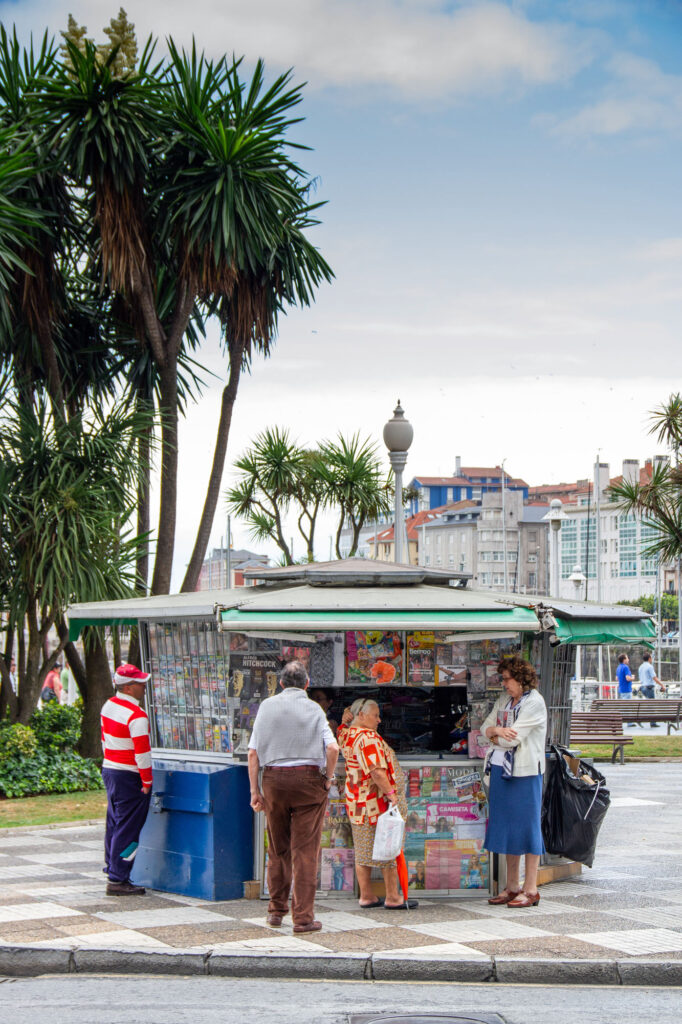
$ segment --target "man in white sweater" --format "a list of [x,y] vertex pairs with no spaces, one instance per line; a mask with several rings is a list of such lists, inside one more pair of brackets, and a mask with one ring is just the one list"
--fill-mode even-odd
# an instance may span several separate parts
[[[305,694],[310,680],[301,662],[293,661],[285,665],[280,678],[282,692],[263,701],[258,711],[249,745],[248,762],[252,807],[255,812],[265,811],[269,836],[267,877],[270,896],[267,919],[270,926],[279,926],[288,911],[290,892],[294,933],[320,931],[321,923],[313,916],[322,825],[339,749],[321,707]],[[259,778],[262,768],[262,786]]]

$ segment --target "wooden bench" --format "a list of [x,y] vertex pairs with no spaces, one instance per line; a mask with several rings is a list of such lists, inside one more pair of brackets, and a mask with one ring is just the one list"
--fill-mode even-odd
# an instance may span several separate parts
[[630,700],[617,699],[595,699],[590,706],[590,712],[606,712],[620,715],[622,722],[642,723],[647,722],[664,722],[667,726],[667,734],[671,735],[671,729],[679,730],[682,713],[682,699],[670,698],[634,698]]
[[570,747],[601,744],[606,745],[612,745],[612,754],[611,761],[615,764],[617,753],[620,753],[620,763],[624,764],[624,746],[633,742],[632,737],[623,735],[623,721],[619,713],[614,713],[603,711],[591,711],[587,712],[573,712],[571,719],[570,738]]

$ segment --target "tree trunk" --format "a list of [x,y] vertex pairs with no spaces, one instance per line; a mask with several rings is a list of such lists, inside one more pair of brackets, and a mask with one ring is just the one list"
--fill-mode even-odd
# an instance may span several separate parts
[[177,358],[169,357],[167,364],[159,369],[161,399],[162,449],[160,511],[155,563],[151,589],[151,595],[166,594],[170,593],[177,511],[178,431],[177,382]]
[[[151,423],[137,441],[137,450],[139,481],[137,491],[137,532],[138,536],[148,535],[150,530],[150,487],[151,465],[151,446],[153,427]],[[136,568],[140,595],[145,596],[147,592],[149,573],[149,540],[147,539],[139,551]],[[150,408],[150,403],[141,395],[137,395],[137,409]]]
[[223,392],[220,416],[212,466],[203,510],[192,554],[180,592],[192,592],[196,590],[209,541],[220,491],[225,462],[233,409],[237,395],[241,372],[244,348],[243,343],[235,342],[229,345],[230,361],[230,372],[228,382]]
[[100,632],[94,632],[84,643],[85,657],[86,690],[83,695],[84,701],[82,728],[78,751],[83,757],[102,758],[100,717],[100,711],[106,700],[114,694],[111,673],[105,647]]
[[[4,721],[7,716],[12,723],[16,720],[18,708],[17,696],[12,688],[9,676],[11,663],[13,655],[14,637],[14,630],[8,623],[4,656],[0,661],[0,722]],[[17,683],[18,671],[15,675],[15,686]]]
[[43,636],[39,627],[37,611],[33,602],[29,600],[27,613],[28,639],[24,674],[18,696],[18,711],[17,720],[23,724],[27,724],[36,709],[45,677],[47,673],[47,667],[43,659]]

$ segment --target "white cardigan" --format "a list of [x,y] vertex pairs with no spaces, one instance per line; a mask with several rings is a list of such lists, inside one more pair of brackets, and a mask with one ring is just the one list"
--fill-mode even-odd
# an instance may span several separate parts
[[501,693],[490,713],[482,724],[480,742],[490,744],[490,748],[486,754],[484,765],[486,770],[495,746],[504,749],[515,748],[513,776],[517,777],[544,774],[545,768],[545,747],[547,727],[547,711],[544,699],[537,690],[531,690],[523,703],[513,727],[517,733],[516,739],[505,740],[498,737],[494,746],[485,734],[486,729],[497,725],[497,716],[500,709],[504,710],[510,698],[506,692]]

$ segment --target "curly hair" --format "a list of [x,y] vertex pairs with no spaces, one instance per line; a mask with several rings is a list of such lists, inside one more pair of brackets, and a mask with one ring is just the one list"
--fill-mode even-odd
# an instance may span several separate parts
[[499,673],[505,671],[509,673],[513,679],[522,685],[524,692],[538,688],[538,681],[535,669],[531,663],[518,656],[514,656],[510,658],[505,658],[500,661],[497,667]]

